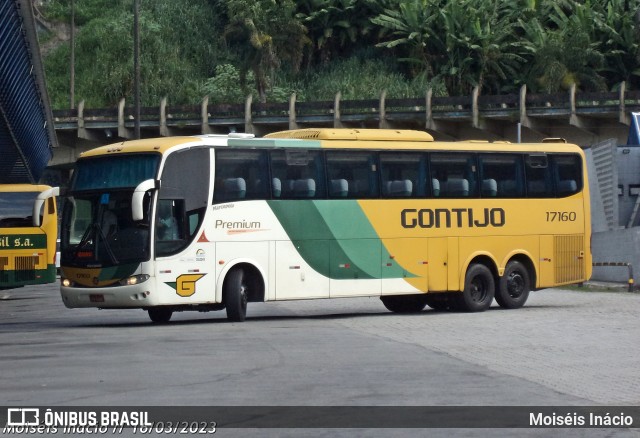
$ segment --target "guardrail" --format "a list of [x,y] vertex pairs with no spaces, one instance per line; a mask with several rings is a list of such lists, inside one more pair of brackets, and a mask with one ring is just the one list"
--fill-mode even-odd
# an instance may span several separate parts
[[[595,118],[608,119],[616,123],[630,124],[629,111],[640,111],[640,90],[627,91],[624,83],[620,83],[619,91],[596,93],[578,91],[573,85],[567,94],[539,94],[527,93],[526,87],[522,87],[519,94],[495,95],[480,95],[477,87],[470,96],[433,96],[432,90],[427,90],[425,97],[407,98],[386,98],[386,92],[380,92],[380,99],[343,100],[338,92],[333,101],[309,102],[298,102],[295,95],[290,96],[289,102],[255,103],[250,95],[244,104],[209,104],[206,96],[199,105],[169,105],[166,98],[162,100],[159,107],[145,107],[141,109],[140,125],[147,128],[159,127],[161,135],[172,135],[170,130],[189,128],[204,134],[219,130],[244,129],[244,132],[256,132],[262,126],[273,126],[292,129],[304,126],[328,126],[339,127],[349,123],[372,127],[389,127],[397,122],[409,121],[437,131],[439,122],[467,121],[475,128],[484,129],[483,120],[518,121],[535,130],[536,119],[542,120],[551,117],[566,117],[572,125],[583,127]],[[125,99],[121,99],[117,108],[89,109],[81,102],[76,110],[53,110],[56,130],[78,130],[78,137],[91,139],[90,130],[107,129],[116,129],[119,137],[132,138],[135,122],[133,108],[127,107]]]

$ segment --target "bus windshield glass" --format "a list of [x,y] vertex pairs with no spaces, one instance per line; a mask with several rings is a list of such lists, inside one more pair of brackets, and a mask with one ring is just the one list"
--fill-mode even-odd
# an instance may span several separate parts
[[[65,204],[63,215],[65,224],[61,232],[62,262],[68,266],[87,266],[91,265],[114,266],[123,263],[140,262],[149,259],[149,228],[148,213],[143,221],[133,221],[131,211],[132,190],[119,190],[109,192],[91,193],[84,195],[76,194],[68,198]],[[149,200],[145,199],[145,207],[148,211]]]
[[134,188],[143,181],[156,177],[161,156],[157,154],[146,154],[116,155],[104,156],[79,160],[76,167],[70,189],[72,192],[88,190],[98,190],[120,188]]
[[34,202],[39,193],[37,192],[0,192],[0,227],[28,227],[32,226],[32,218]]

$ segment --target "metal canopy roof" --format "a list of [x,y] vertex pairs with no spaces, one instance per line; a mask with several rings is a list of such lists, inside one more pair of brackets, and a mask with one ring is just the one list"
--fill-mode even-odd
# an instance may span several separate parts
[[631,123],[627,145],[640,145],[640,113],[631,113]]
[[37,183],[53,154],[52,148],[57,144],[46,88],[30,0],[0,0],[0,183]]

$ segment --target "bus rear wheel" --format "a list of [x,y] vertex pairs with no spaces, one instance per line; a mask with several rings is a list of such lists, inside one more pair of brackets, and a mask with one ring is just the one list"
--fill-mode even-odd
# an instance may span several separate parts
[[382,296],[381,300],[387,309],[395,313],[414,313],[422,311],[427,304],[426,295],[406,295],[386,296]]
[[160,324],[167,323],[171,318],[172,314],[172,310],[165,308],[159,307],[157,308],[152,308],[148,309],[148,315],[152,322]]
[[531,285],[528,271],[524,265],[517,261],[511,261],[506,266],[504,274],[499,281],[499,286],[495,298],[497,303],[503,308],[510,309],[514,309],[522,307],[528,299]]
[[245,275],[242,269],[237,268],[230,271],[225,280],[223,288],[223,295],[228,321],[241,322],[246,319],[246,313],[248,297],[247,296],[247,288],[245,280]]
[[468,312],[479,312],[484,311],[489,308],[493,300],[495,293],[495,282],[491,271],[484,264],[471,264],[468,269],[465,278],[464,290],[458,297],[458,306],[460,310]]

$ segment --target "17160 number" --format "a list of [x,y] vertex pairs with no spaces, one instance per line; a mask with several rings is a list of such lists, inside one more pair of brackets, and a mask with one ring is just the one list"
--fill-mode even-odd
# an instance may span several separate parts
[[577,216],[576,212],[560,211],[546,211],[546,222],[571,222],[575,221]]

